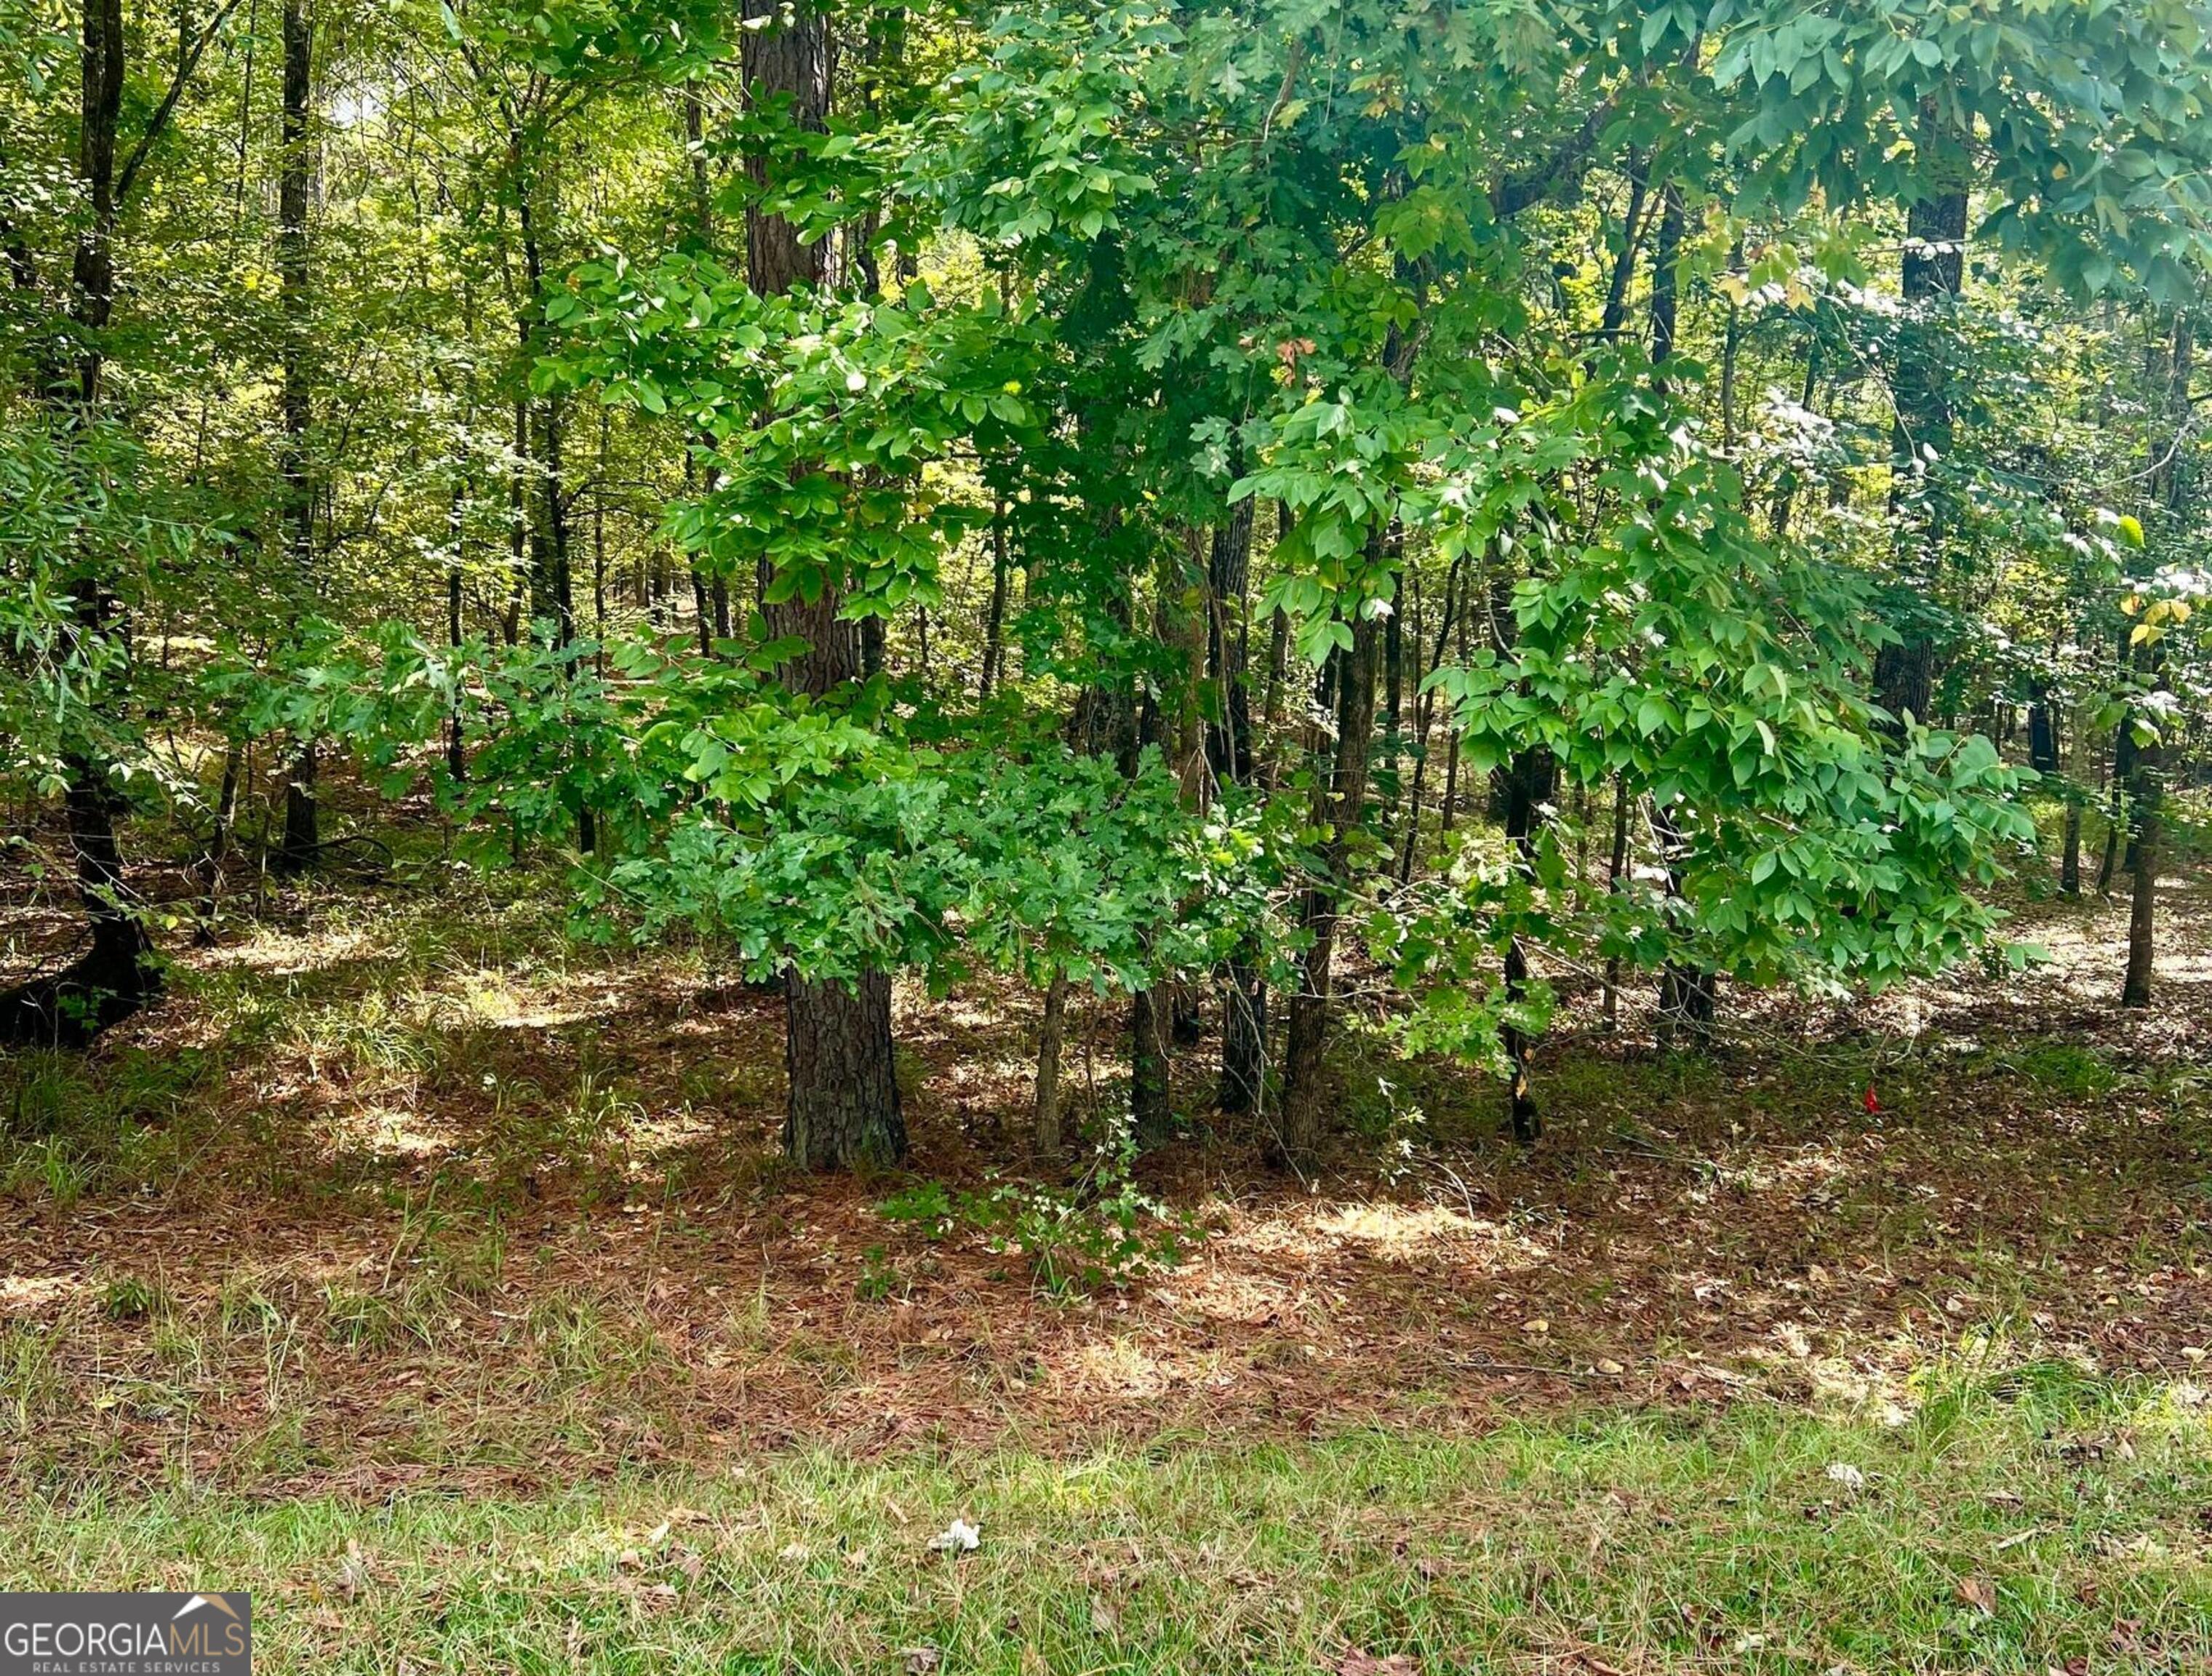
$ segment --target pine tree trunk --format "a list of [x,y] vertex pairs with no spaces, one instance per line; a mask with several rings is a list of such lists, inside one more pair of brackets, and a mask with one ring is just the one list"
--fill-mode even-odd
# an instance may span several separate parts
[[[810,1169],[839,1169],[896,1161],[905,1155],[907,1140],[894,1072],[890,975],[869,969],[853,987],[811,982],[792,974],[787,983],[787,1061],[791,1072],[785,1143],[788,1155]],[[827,126],[834,56],[828,16],[805,4],[786,9],[771,0],[744,0],[742,62],[748,100],[757,106],[787,99],[788,118],[813,131]],[[781,678],[795,692],[821,698],[860,675],[860,641],[835,589],[824,589],[813,604],[797,598],[763,608],[771,637],[802,640],[806,647],[781,668]],[[746,212],[748,280],[755,293],[774,296],[799,285],[826,291],[842,278],[836,238],[802,244],[798,226],[755,206]],[[757,189],[771,189],[777,176],[777,160],[755,144],[746,153],[746,169]]]
[[787,1063],[789,1092],[784,1136],[786,1154],[805,1169],[823,1170],[894,1165],[904,1157],[907,1145],[896,1084],[890,1022],[890,981],[888,974],[871,969],[852,984],[808,981],[793,973],[787,975]]
[[[1548,751],[1539,750],[1517,752],[1504,778],[1505,798],[1504,834],[1523,869],[1530,865],[1534,854],[1534,839],[1541,805],[1555,795],[1556,767]],[[1511,1067],[1509,1086],[1509,1116],[1514,1139],[1523,1144],[1533,1143],[1540,1134],[1540,1114],[1534,1096],[1529,1071],[1531,1041],[1524,1030],[1509,1020],[1501,1031],[1502,1043]],[[1504,964],[1504,998],[1510,1005],[1523,1000],[1528,972],[1526,952],[1517,935],[1509,940]]]
[[1130,1106],[1135,1140],[1140,1150],[1162,1145],[1172,1137],[1173,1120],[1170,1078],[1172,1062],[1170,986],[1161,984],[1132,992],[1128,1020],[1130,1064]]

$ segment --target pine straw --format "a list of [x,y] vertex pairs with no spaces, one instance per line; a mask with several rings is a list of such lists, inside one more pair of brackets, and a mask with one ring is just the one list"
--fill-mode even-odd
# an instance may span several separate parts
[[[858,1454],[997,1443],[1057,1452],[1176,1434],[1230,1442],[1410,1423],[1449,1436],[1599,1394],[1613,1406],[1911,1405],[1916,1375],[1966,1357],[1993,1375],[2057,1356],[2102,1372],[2191,1375],[2212,1334],[2196,1062],[2212,1021],[2212,958],[2197,886],[2174,884],[2159,1011],[2132,1019],[2115,1011],[2124,909],[2103,904],[2031,913],[2058,960],[2026,979],[1956,981],[1850,1011],[1729,997],[1734,1038],[1705,1060],[1661,1061],[1639,1050],[1640,997],[1618,1042],[1597,1038],[1587,996],[1539,1065],[1551,1130],[1531,1154],[1501,1141],[1494,1088],[1443,1066],[1371,1069],[1346,1054],[1344,1144],[1311,1184],[1268,1172],[1258,1133],[1222,1122],[1146,1162],[1147,1181],[1210,1230],[1186,1266],[1121,1292],[1060,1301],[972,1231],[934,1242],[875,1209],[905,1181],[795,1180],[778,1163],[779,1004],[678,954],[650,961],[570,950],[529,914],[448,890],[366,908],[357,896],[296,902],[293,920],[191,958],[173,999],[82,1063],[25,1059],[6,1071],[18,1115],[0,1169],[0,1446],[16,1479],[55,1485],[186,1479],[263,1495],[546,1486],[656,1463],[710,1466],[737,1454],[822,1443]],[[915,1175],[959,1186],[1040,1173],[1023,1136],[1033,997],[975,984],[940,1002],[901,995]],[[1108,1095],[1115,1019],[1089,1008],[1071,1061],[1076,1094]],[[1182,1104],[1203,1108],[1203,1053],[1190,1053]]]

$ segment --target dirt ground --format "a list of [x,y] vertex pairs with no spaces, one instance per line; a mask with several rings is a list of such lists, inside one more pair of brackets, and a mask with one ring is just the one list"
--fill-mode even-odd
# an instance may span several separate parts
[[[1936,1373],[2020,1370],[2046,1357],[2186,1378],[2212,1344],[2202,1057],[2212,1037],[2212,942],[2200,883],[2167,886],[2157,1007],[2133,1017],[2117,1009],[2124,908],[2114,903],[2030,905],[2019,924],[2052,958],[2025,976],[1967,974],[1856,1007],[1727,994],[1723,1043],[1708,1056],[1654,1057],[1639,1005],[1608,1038],[1584,994],[1538,1060],[1548,1133],[1531,1151],[1501,1139],[1497,1089],[1455,1070],[1346,1059],[1342,1145],[1315,1181],[1268,1171],[1255,1136],[1203,1112],[1203,1047],[1188,1055],[1194,1134],[1144,1164],[1145,1181],[1206,1231],[1182,1266],[1124,1290],[1064,1300],[972,1230],[936,1240],[876,1208],[911,1180],[805,1180],[779,1163],[780,1002],[700,967],[577,951],[437,891],[369,907],[332,893],[185,962],[177,996],[82,1062],[11,1066],[0,1228],[0,1448],[13,1474],[47,1484],[180,1478],[276,1494],[550,1484],[631,1466],[816,1443],[861,1452],[961,1442],[1327,1432],[1370,1422],[1480,1429],[1532,1404],[1685,1405],[1758,1400],[1909,1407]],[[1024,1133],[1033,998],[981,986],[938,1001],[902,993],[898,1017],[915,1176],[962,1186],[1036,1173]],[[1112,1019],[1097,1015],[1073,1056],[1078,1102],[1113,1056]]]

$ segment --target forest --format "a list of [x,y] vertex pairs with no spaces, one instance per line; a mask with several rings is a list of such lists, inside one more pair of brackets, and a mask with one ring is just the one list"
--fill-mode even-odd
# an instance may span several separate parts
[[2188,1672],[2212,1662],[2212,0],[0,0],[0,1588],[244,1591],[263,1667],[279,1671],[1522,1673]]

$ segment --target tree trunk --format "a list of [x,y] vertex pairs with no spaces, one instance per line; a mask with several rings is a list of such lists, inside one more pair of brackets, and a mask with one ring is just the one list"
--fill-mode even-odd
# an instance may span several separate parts
[[0,999],[0,1045],[82,1046],[105,1029],[135,1012],[161,993],[161,980],[137,902],[125,878],[114,823],[116,799],[95,763],[75,753],[65,762],[67,815],[76,859],[77,894],[89,925],[89,947],[60,971],[35,978]]
[[[1608,896],[1617,896],[1626,889],[1628,798],[1626,777],[1616,774],[1607,872]],[[1605,1029],[1610,1033],[1617,1028],[1620,959],[1616,954],[1607,958],[1602,985],[1602,1014]]]
[[1170,1086],[1172,1003],[1170,985],[1158,984],[1132,992],[1129,1008],[1130,1102],[1134,1137],[1140,1150],[1163,1145],[1172,1137],[1173,1118]]
[[[2123,1006],[2147,1009],[2150,1005],[2154,969],[2155,896],[2161,839],[2165,768],[2171,746],[2164,729],[2173,726],[2162,711],[2158,717],[2161,732],[2136,748],[2130,791],[2133,813],[2129,857],[2131,891],[2128,957],[2122,996]],[[2193,326],[2186,315],[2175,316],[2167,363],[2166,416],[2174,428],[2173,442],[2149,481],[2150,492],[2179,528],[2187,529],[2190,510],[2190,476],[2178,463],[2193,418],[2190,389],[2193,350]],[[2154,691],[2168,691],[2162,644],[2154,637],[2144,645],[2140,654]]]
[[854,985],[807,981],[793,973],[787,975],[787,1065],[789,1090],[784,1137],[787,1155],[806,1169],[822,1170],[893,1165],[904,1157],[907,1145],[896,1084],[890,1022],[890,979],[886,972],[864,971]]
[[[1901,258],[1901,286],[1905,311],[1894,383],[1894,468],[1900,485],[1893,496],[1905,550],[1901,568],[1916,593],[1932,602],[1940,590],[1946,523],[1941,487],[1927,483],[1930,470],[1948,460],[1954,419],[1937,336],[1944,327],[1931,317],[1961,292],[1967,216],[1966,155],[1960,139],[1942,124],[1930,100],[1920,112],[1921,173],[1907,215],[1907,236]],[[1916,619],[1876,654],[1875,677],[1877,701],[1894,717],[1930,720],[1936,649],[1926,626]],[[1910,505],[1903,486],[1917,479],[1926,485],[1917,507]]]
[[[530,530],[530,594],[532,616],[553,622],[556,647],[565,649],[576,642],[571,531],[564,458],[564,410],[560,397],[549,394],[539,406],[535,432],[541,506]],[[526,137],[519,131],[509,137],[516,180],[518,220],[528,295],[519,310],[523,378],[527,380],[536,357],[545,350],[544,270],[535,168],[525,153]],[[576,813],[578,847],[586,854],[597,850],[596,818],[589,802],[580,802]],[[531,436],[526,398],[519,409],[524,437]]]
[[[1423,691],[1415,700],[1414,772],[1408,798],[1399,875],[1401,884],[1411,883],[1420,830],[1422,801],[1435,708],[1434,691]],[[1438,671],[1455,626],[1455,613],[1458,608],[1460,579],[1466,562],[1465,554],[1456,556],[1448,572],[1433,650],[1423,672],[1425,683]]]
[[1008,505],[1002,495],[995,501],[990,538],[993,573],[985,623],[978,689],[978,703],[988,702],[1000,678],[1004,653],[1004,631],[1011,570],[1006,524]]
[[[303,610],[313,598],[314,490],[309,456],[312,410],[309,360],[311,332],[308,216],[314,153],[307,130],[312,88],[313,25],[304,0],[284,0],[282,20],[283,70],[277,261],[284,339],[282,355],[282,452],[286,545]],[[316,741],[301,740],[288,770],[283,835],[270,865],[278,874],[295,875],[314,867],[320,854]]]
[[2057,775],[2060,767],[2057,738],[2053,710],[2046,694],[2039,693],[2029,706],[2028,717],[2030,766],[2041,776]]
[[1064,970],[1055,969],[1046,992],[1037,1050],[1034,1103],[1034,1138],[1036,1151],[1049,1157],[1063,1149],[1060,1068],[1065,1035],[1065,1006],[1069,981]]
[[[1556,767],[1548,751],[1536,750],[1517,752],[1504,778],[1505,801],[1504,835],[1515,849],[1518,863],[1525,869],[1533,862],[1538,818],[1541,805],[1555,794]],[[1540,1132],[1540,1114],[1534,1096],[1529,1071],[1531,1041],[1526,1031],[1509,1021],[1500,1033],[1511,1070],[1509,1085],[1509,1116],[1514,1139],[1523,1144],[1534,1142]],[[1510,938],[1504,964],[1504,995],[1509,1005],[1523,1000],[1528,970],[1526,952],[1518,936]]]
[[[455,483],[449,517],[449,531],[453,547],[447,578],[447,620],[448,647],[457,653],[463,642],[463,616],[468,483],[465,476]],[[458,695],[447,720],[447,773],[456,786],[466,779],[468,767],[461,706]]]
[[[1685,231],[1685,203],[1679,186],[1670,183],[1665,191],[1665,204],[1656,250],[1650,312],[1651,354],[1655,368],[1670,361],[1676,343],[1680,247]],[[1694,1040],[1703,1041],[1709,1035],[1715,1009],[1714,976],[1687,962],[1668,962],[1661,977],[1659,1032],[1662,1047],[1675,1045],[1680,1023],[1689,1023]],[[1669,858],[1668,895],[1680,896],[1682,881],[1674,860],[1680,838],[1668,811],[1655,804],[1653,815]]]
[[[908,1145],[894,1072],[889,974],[866,970],[854,987],[811,982],[792,972],[787,980],[787,1057],[791,1073],[786,1135],[787,1153],[810,1169],[841,1169],[902,1158]],[[788,10],[769,0],[744,0],[742,64],[748,100],[756,106],[787,100],[789,118],[816,132],[826,128],[834,73],[833,42],[826,15],[803,3]],[[811,604],[799,598],[763,608],[771,638],[801,640],[806,647],[782,667],[780,677],[793,692],[822,698],[860,674],[860,641],[835,589],[825,588]],[[774,296],[799,285],[828,290],[841,278],[835,238],[802,244],[796,225],[756,206],[746,211],[748,280],[755,293]],[[777,160],[756,143],[746,151],[746,171],[757,189],[770,190],[777,176]]]
[[[115,827],[116,799],[105,768],[80,750],[64,753],[65,799],[79,899],[87,916],[89,948],[69,966],[0,995],[0,1044],[79,1045],[161,993],[161,972],[124,872]],[[127,38],[122,0],[86,0],[82,18],[77,167],[86,216],[72,255],[70,312],[78,352],[73,366],[41,366],[42,395],[66,428],[79,429],[91,422],[100,403],[105,364],[103,341],[112,313],[115,288],[113,239],[128,179],[118,185],[117,144],[126,74]],[[106,633],[110,598],[96,574],[76,580],[77,632],[95,639]],[[151,124],[141,141],[141,155],[159,133]],[[191,61],[179,58],[179,78],[189,73]]]
[[[1656,1034],[1658,1048],[1668,1052],[1685,1045],[1701,1047],[1709,1042],[1717,1009],[1715,975],[1690,962],[1669,960],[1662,969],[1659,987]],[[1650,813],[1668,872],[1668,895],[1679,899],[1683,893],[1683,841],[1671,809],[1654,800]]]
[[1626,308],[1644,222],[1650,174],[1639,150],[1632,149],[1628,167],[1630,190],[1622,220],[1622,244],[1613,269],[1599,332],[1601,342],[1617,343],[1626,319]]
[[2076,899],[2081,895],[2081,805],[2078,794],[2069,795],[2065,809],[2059,887],[2062,896]]
[[[1208,575],[1208,665],[1215,714],[1206,728],[1206,747],[1212,772],[1218,781],[1249,786],[1255,774],[1251,708],[1248,688],[1249,626],[1246,607],[1256,504],[1249,498],[1233,506],[1212,535]],[[1255,939],[1248,937],[1223,968],[1221,987],[1224,1007],[1220,1070],[1215,1103],[1225,1114],[1257,1111],[1264,1099],[1268,993],[1258,969],[1261,952]]]
[[2162,739],[2140,744],[2135,754],[2130,799],[2132,817],[2130,841],[2131,894],[2127,962],[2121,999],[2126,1008],[2147,1008],[2150,1005],[2154,951],[2154,912],[2161,817],[2161,777],[2165,750]]
[[[1317,786],[1311,822],[1325,834],[1320,847],[1320,874],[1302,895],[1300,921],[1311,940],[1300,959],[1300,982],[1289,1004],[1280,1142],[1286,1157],[1300,1164],[1314,1157],[1324,1133],[1328,1095],[1325,1067],[1340,894],[1348,884],[1349,838],[1362,819],[1372,743],[1380,634],[1375,621],[1364,616],[1352,624],[1352,645],[1338,656],[1338,741],[1331,772]],[[1370,539],[1370,559],[1379,566],[1385,534],[1379,525]]]
[[[1204,664],[1206,626],[1200,615],[1183,607],[1194,581],[1202,580],[1197,550],[1203,532],[1193,531],[1188,542],[1164,549],[1156,568],[1153,596],[1155,641],[1173,659],[1172,670],[1164,671],[1157,695],[1147,692],[1138,711],[1137,748],[1156,744],[1164,750],[1185,807],[1202,808],[1207,796],[1206,736],[1200,708],[1200,688]],[[1156,975],[1151,987],[1132,994],[1129,1017],[1132,1115],[1138,1145],[1149,1148],[1172,1136],[1171,1066],[1178,1025],[1180,984],[1171,977]],[[1123,773],[1134,775],[1139,761],[1133,752],[1122,762]],[[1148,957],[1156,943],[1148,932],[1144,942]]]
[[1654,367],[1661,367],[1671,358],[1676,343],[1679,306],[1680,255],[1686,228],[1686,204],[1680,185],[1671,182],[1663,189],[1662,215],[1655,246],[1650,312],[1650,355]]
[[237,796],[241,774],[241,747],[235,739],[227,744],[212,831],[199,866],[202,891],[195,940],[204,946],[214,943],[223,868],[228,858],[234,833]]
[[[2131,715],[2124,714],[2115,731],[2110,760],[2106,837],[2095,886],[2100,896],[2109,896],[2122,843],[2131,823],[2127,804],[2134,786],[2136,749]],[[2131,661],[2124,627],[2118,660],[2120,679],[2124,682]]]

